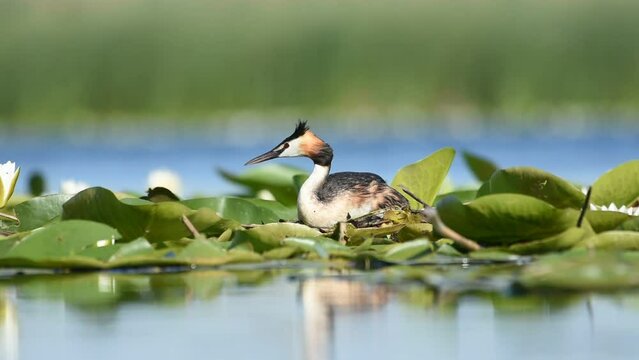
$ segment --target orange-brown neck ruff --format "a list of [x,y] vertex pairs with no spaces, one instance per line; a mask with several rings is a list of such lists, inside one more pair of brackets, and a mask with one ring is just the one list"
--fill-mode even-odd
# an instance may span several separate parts
[[331,147],[326,143],[314,134],[312,131],[308,130],[301,138],[300,145],[300,151],[308,157],[313,160],[315,164],[325,166],[330,166],[333,158],[333,152]]

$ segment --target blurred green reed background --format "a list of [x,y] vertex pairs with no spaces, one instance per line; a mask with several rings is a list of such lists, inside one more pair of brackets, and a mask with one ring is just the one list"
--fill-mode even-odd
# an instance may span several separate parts
[[0,5],[0,124],[51,123],[58,121],[104,121],[122,118],[215,119],[246,110],[260,114],[289,113],[299,116],[366,114],[409,115],[466,112],[488,117],[498,114],[519,118],[527,114],[581,111],[598,114],[635,114],[639,108],[639,2],[610,0],[518,1],[382,1],[188,0],[1,0]]

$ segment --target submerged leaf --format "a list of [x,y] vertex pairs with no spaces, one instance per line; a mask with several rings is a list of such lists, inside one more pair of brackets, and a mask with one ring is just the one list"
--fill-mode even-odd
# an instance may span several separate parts
[[[417,162],[404,167],[399,170],[392,182],[392,186],[400,191],[400,186],[404,186],[412,192],[422,200],[428,204],[433,204],[434,200],[440,189],[449,171],[455,155],[455,150],[451,148],[442,148],[423,159]],[[412,208],[419,208],[422,206],[414,200],[409,198],[410,203]]]
[[569,182],[557,176],[542,170],[530,167],[515,167],[496,171],[487,182],[482,185],[477,194],[477,198],[491,194],[508,193],[521,194],[535,197],[549,203],[558,208],[570,208],[579,209],[583,206],[585,199],[585,195],[575,186]]

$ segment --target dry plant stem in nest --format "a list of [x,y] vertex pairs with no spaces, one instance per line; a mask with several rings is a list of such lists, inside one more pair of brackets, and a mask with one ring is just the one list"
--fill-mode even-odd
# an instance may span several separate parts
[[15,222],[19,222],[19,219],[16,217],[9,214],[4,213],[0,212],[0,218],[4,218]]
[[182,215],[182,221],[192,234],[194,237],[195,238],[199,237],[200,235],[199,231],[198,231],[189,219],[184,215]]
[[437,209],[429,205],[419,198],[409,190],[403,186],[400,186],[405,193],[425,207],[418,212],[424,215],[426,222],[431,223],[436,231],[443,236],[452,240],[459,245],[471,251],[475,251],[481,249],[480,245],[474,241],[469,239],[458,233],[449,227],[442,221],[437,212]]

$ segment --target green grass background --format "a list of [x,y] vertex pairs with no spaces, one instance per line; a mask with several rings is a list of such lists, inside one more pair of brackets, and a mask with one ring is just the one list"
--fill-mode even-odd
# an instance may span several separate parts
[[248,110],[259,114],[290,113],[299,116],[366,114],[400,115],[457,112],[513,115],[578,111],[599,114],[635,114],[639,107],[639,2],[610,0],[554,1],[491,1],[487,0],[431,1],[332,0],[324,1],[246,0],[229,1],[170,0],[4,0],[0,2],[0,124],[54,123],[62,120],[99,121],[122,118],[156,119],[161,118],[210,119]]

